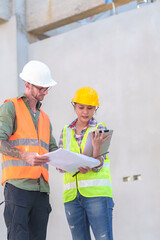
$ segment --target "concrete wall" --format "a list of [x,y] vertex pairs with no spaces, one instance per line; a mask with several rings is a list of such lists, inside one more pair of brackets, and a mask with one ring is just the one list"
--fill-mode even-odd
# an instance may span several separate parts
[[[112,9],[112,4],[106,4],[107,2],[111,2],[112,0],[108,1],[102,0],[85,0],[87,1],[82,0],[76,1],[78,0],[67,0],[69,1],[64,0],[58,1],[60,0],[45,0],[47,1],[39,0],[34,0],[34,3],[32,0],[28,0],[27,2],[26,0],[27,12],[27,27],[28,31],[33,33],[36,34],[41,34],[45,32],[65,25],[79,20],[99,13],[103,11],[108,11],[106,10]],[[118,6],[119,2],[116,4]],[[129,2],[133,0],[131,0],[130,1],[126,1]],[[123,2],[124,5],[124,1],[120,1]],[[37,9],[37,5],[39,6]]]
[[[16,21],[15,17],[12,17],[9,21],[0,25],[0,97],[0,105],[2,104],[5,99],[13,97],[17,95],[18,91],[17,70],[17,53],[16,26]],[[4,205],[0,205],[0,224],[1,222],[0,231],[0,239],[6,239],[6,229],[4,224],[3,215],[3,211]],[[4,188],[0,187],[0,202],[4,201],[3,200],[3,189]],[[1,176],[1,168],[0,170],[0,178]]]
[[[160,235],[159,224],[159,217],[160,213],[159,202],[160,197],[159,184],[160,178],[159,174],[160,166],[158,159],[159,154],[160,132],[160,96],[159,92],[160,86],[159,80],[160,76],[159,66],[160,58],[160,33],[159,29],[160,21],[159,13],[160,9],[160,4],[158,3],[146,7],[135,10],[84,26],[80,28],[58,36],[39,42],[30,45],[29,50],[29,58],[42,60],[49,65],[52,70],[53,75],[58,84],[51,91],[45,99],[43,107],[50,116],[53,126],[53,132],[58,142],[60,132],[65,123],[69,123],[74,119],[75,115],[72,107],[70,103],[76,89],[83,86],[90,86],[96,89],[100,96],[100,108],[97,114],[97,119],[106,122],[109,128],[114,129],[113,139],[110,150],[111,168],[113,183],[115,205],[114,214],[114,239],[119,240],[131,240],[135,239],[140,240],[159,240]],[[51,201],[53,208],[50,219],[48,231],[48,240],[55,238],[60,240],[71,239],[64,216],[62,201],[62,176],[56,172],[54,168],[50,168],[51,194]],[[133,181],[133,175],[141,174],[141,180]],[[123,177],[130,176],[130,181],[123,183]]]
[[[53,127],[53,132],[57,140],[64,125],[71,122],[76,116],[70,103],[74,93],[81,86],[91,86],[96,89],[100,96],[100,107],[96,115],[97,120],[104,121],[108,127],[114,129],[113,141],[110,148],[111,170],[112,175],[115,205],[114,214],[114,240],[159,240],[160,236],[159,223],[159,217],[160,213],[159,202],[160,197],[159,184],[160,179],[159,175],[160,165],[158,160],[160,137],[160,96],[159,92],[160,86],[159,80],[160,74],[159,70],[160,52],[160,19],[159,15],[160,9],[160,4],[156,3],[149,6],[111,17],[82,27],[52,38],[29,45],[29,59],[41,60],[50,66],[53,75],[58,84],[50,91],[43,104],[42,108],[49,114]],[[0,48],[0,70],[1,78],[0,82],[1,104],[3,99],[17,95],[16,21],[14,17],[9,22],[0,26],[1,43]],[[53,210],[50,216],[47,239],[70,240],[71,236],[66,221],[63,208],[62,197],[63,184],[62,177],[54,168],[50,168],[51,202]],[[6,239],[6,230],[3,219],[3,204],[0,208],[0,217],[1,227],[0,233],[1,239]],[[141,180],[133,181],[133,175],[141,174]],[[130,176],[130,181],[123,183],[123,177]],[[0,201],[3,200],[3,189],[1,186],[0,195]]]
[[8,21],[11,16],[11,4],[10,0],[0,0],[0,23],[2,23],[6,21]]
[[16,40],[16,24],[15,17],[12,17],[9,22],[4,23],[0,25],[0,76],[0,96],[1,96],[0,100],[0,104],[2,104],[5,98],[8,98],[17,94],[17,88],[18,90],[17,81],[17,61]]

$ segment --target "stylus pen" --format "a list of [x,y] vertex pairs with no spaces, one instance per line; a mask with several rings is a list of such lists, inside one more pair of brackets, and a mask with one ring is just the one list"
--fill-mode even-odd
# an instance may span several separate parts
[[[110,152],[106,152],[102,154],[94,158],[97,158]],[[76,173],[72,175],[72,177],[76,176],[79,172],[80,174],[80,171],[77,171]]]

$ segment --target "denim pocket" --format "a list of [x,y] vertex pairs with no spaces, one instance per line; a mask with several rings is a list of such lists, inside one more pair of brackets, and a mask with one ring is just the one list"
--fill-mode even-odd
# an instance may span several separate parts
[[107,208],[109,208],[113,209],[114,205],[114,202],[112,198],[108,197],[106,198],[107,204]]

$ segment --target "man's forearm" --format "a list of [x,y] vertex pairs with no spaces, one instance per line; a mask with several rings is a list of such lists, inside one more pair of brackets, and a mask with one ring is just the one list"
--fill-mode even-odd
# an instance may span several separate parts
[[46,156],[41,156],[37,153],[33,152],[28,152],[22,151],[16,148],[9,144],[9,142],[5,140],[0,140],[0,151],[3,155],[12,157],[17,158],[23,160],[27,162],[31,165],[34,166],[38,166],[46,163],[49,162],[49,158]]
[[8,156],[14,157],[17,158],[21,158],[22,153],[23,152],[18,149],[9,144],[9,142],[5,140],[0,140],[0,151],[3,155]]

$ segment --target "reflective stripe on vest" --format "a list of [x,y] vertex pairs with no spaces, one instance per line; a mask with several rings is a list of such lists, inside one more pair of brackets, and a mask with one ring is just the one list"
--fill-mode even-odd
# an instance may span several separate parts
[[70,132],[68,128],[66,128],[66,139],[65,140],[67,144],[66,145],[66,150],[70,150],[71,142],[71,130]]
[[[15,166],[33,166],[31,165],[25,161],[21,160],[16,160],[12,159],[14,160],[8,160],[3,162],[2,165],[2,170],[5,168]],[[43,164],[43,166],[44,168],[48,169],[48,164]]]
[[[39,146],[39,140],[37,139],[20,139],[18,140],[10,140],[8,141],[11,145],[15,147],[16,146],[26,145],[35,146]],[[45,143],[44,141],[40,140],[40,145],[48,151],[49,151],[49,144]]]
[[[103,196],[107,196],[112,197],[112,184],[110,174],[110,162],[108,158],[108,156],[104,161],[102,169],[98,172],[89,172],[85,174],[83,174],[79,173],[73,180],[73,178],[71,173],[65,173],[63,180],[64,182],[64,187],[63,198],[64,202],[72,201],[76,196],[77,192],[76,188],[78,187],[79,192],[84,196],[89,197]],[[64,127],[63,136],[63,147],[68,150],[75,152],[80,153],[80,150],[77,142],[75,138],[74,137],[74,130],[70,128],[67,126]],[[101,124],[105,125],[103,123],[99,123],[96,127],[88,127],[83,138],[81,145],[82,153],[84,150],[87,138],[89,132],[94,130],[97,129],[100,124]],[[76,183],[77,180],[77,185]]]
[[[36,131],[32,118],[28,109],[22,99],[13,98],[5,101],[12,101],[14,105],[15,109],[16,118],[17,124],[17,128],[14,134],[10,136],[8,142],[14,147],[20,150],[28,152],[33,152],[37,153],[41,155],[49,152],[50,130],[50,122],[48,116],[40,109],[40,114],[38,120],[38,131]],[[36,179],[43,175],[44,179],[48,182],[49,177],[48,174],[48,165],[46,164],[39,166],[32,166],[24,160],[6,156],[2,154],[2,185],[6,180],[11,179],[16,179],[27,178]]]
[[92,180],[86,180],[88,181],[84,180],[82,182],[82,180],[78,182],[79,186],[80,187],[84,187],[99,186],[107,186],[112,187],[112,183],[110,182],[108,181],[110,180],[104,179],[96,179]]
[[75,182],[71,182],[64,185],[64,190],[68,190],[76,188],[76,183]]
[[[103,186],[107,186],[112,187],[112,183],[109,180],[105,179],[96,179],[92,180],[84,180],[78,181],[78,185],[80,188],[83,187]],[[76,183],[74,182],[69,183],[65,184],[64,189],[64,190],[68,190],[76,188]]]

